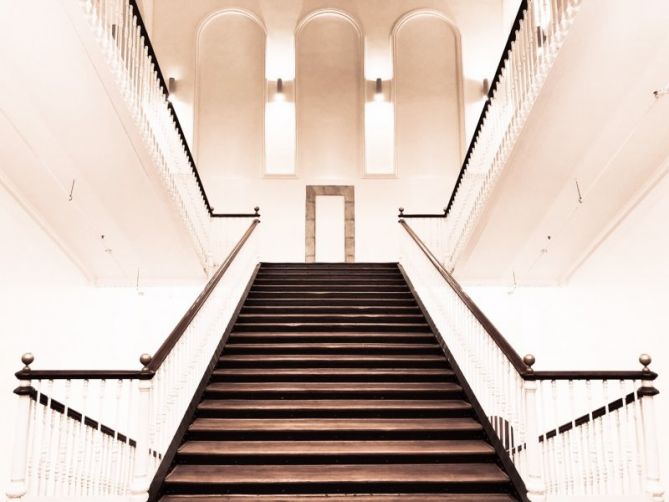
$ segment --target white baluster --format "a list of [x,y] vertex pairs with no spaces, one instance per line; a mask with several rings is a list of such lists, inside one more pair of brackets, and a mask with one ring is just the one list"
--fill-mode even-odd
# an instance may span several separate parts
[[[660,471],[658,445],[656,427],[657,428],[653,397],[659,393],[654,387],[652,380],[644,379],[641,388],[639,389],[643,424],[643,436],[645,447],[645,469],[646,473],[644,482],[645,486],[645,493],[654,501],[660,502],[664,500],[664,490],[660,481]],[[651,373],[648,367],[652,360],[650,356],[646,354],[642,354],[639,359],[640,363],[644,366],[644,372]]]
[[[144,502],[148,499],[149,477],[149,449],[152,445],[149,444],[149,424],[146,418],[151,412],[151,395],[152,379],[141,379],[138,385],[139,393],[136,413],[137,433],[134,463],[133,479],[130,490],[133,501],[140,502]],[[140,361],[143,366],[143,371],[148,371],[148,365],[151,361],[151,356],[147,354],[142,354]]]
[[[524,383],[524,389],[525,411],[527,456],[528,468],[527,472],[526,487],[528,491],[528,498],[533,502],[540,502],[544,501],[546,492],[543,477],[543,471],[542,460],[537,439],[539,435],[538,426],[537,389],[537,381],[527,379]],[[524,362],[531,368],[535,362],[534,356],[528,355],[524,357]]]
[[22,356],[21,360],[24,365],[22,372],[25,376],[20,382],[19,386],[15,391],[18,401],[14,433],[13,464],[12,462],[10,482],[6,492],[8,499],[18,499],[27,493],[27,478],[26,480],[29,440],[29,432],[32,391],[30,376],[30,365],[34,360],[33,354],[27,353]]

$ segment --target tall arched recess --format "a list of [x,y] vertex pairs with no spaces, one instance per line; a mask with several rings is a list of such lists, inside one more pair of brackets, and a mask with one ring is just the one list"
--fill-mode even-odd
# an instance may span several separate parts
[[251,13],[235,9],[216,12],[204,20],[198,30],[196,48],[196,69],[194,119],[194,141],[197,163],[206,184],[216,194],[220,188],[218,180],[225,178],[257,177],[262,174],[264,163],[265,52],[266,32],[262,22]]
[[355,20],[345,13],[334,10],[321,10],[309,14],[298,24],[295,37],[296,51],[297,160],[299,173],[304,177],[335,179],[359,176],[362,170],[363,148],[363,50],[361,29]]
[[457,176],[463,156],[464,130],[460,34],[452,22],[442,13],[431,10],[419,10],[410,12],[399,19],[394,26],[391,34],[394,64],[394,89],[397,173],[401,176],[446,176],[450,189]]

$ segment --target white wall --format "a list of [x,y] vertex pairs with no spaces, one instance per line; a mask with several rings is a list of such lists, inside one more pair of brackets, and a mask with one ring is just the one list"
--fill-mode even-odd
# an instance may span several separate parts
[[659,412],[658,418],[664,482],[669,482],[669,432],[664,424],[669,423],[669,349],[667,321],[667,302],[669,298],[669,235],[666,224],[666,216],[669,212],[669,178],[666,174],[577,271],[565,286],[545,288],[519,288],[514,291],[508,288],[466,287],[467,291],[521,355],[532,352],[537,358],[536,369],[639,369],[638,356],[645,351],[653,356],[651,368],[660,375],[655,384],[660,391],[658,400]]
[[[165,76],[177,78],[178,91],[172,98],[187,136],[193,135],[193,109],[197,93],[196,70],[196,34],[201,23],[215,12],[241,8],[264,24],[267,34],[265,73],[269,103],[265,118],[267,166],[284,177],[260,176],[257,169],[247,169],[247,176],[229,176],[215,165],[199,167],[207,173],[204,186],[217,211],[247,211],[257,203],[261,208],[265,236],[269,241],[267,260],[304,260],[305,185],[354,184],[356,192],[356,260],[397,260],[398,254],[395,238],[396,216],[400,205],[411,211],[439,212],[446,205],[460,162],[459,144],[465,145],[475,126],[484,101],[480,86],[483,78],[492,78],[507,35],[504,28],[503,0],[372,0],[361,2],[346,0],[294,0],[281,3],[262,1],[205,0],[187,4],[179,0],[163,0],[154,7],[152,40]],[[439,122],[439,133],[419,145],[407,127],[398,131],[403,154],[397,177],[367,177],[364,173],[365,157],[375,173],[388,172],[385,165],[393,158],[393,114],[371,101],[376,77],[384,80],[385,105],[391,104],[394,73],[392,31],[399,18],[417,9],[430,9],[450,19],[460,33],[464,132],[453,122],[458,112],[454,95],[444,107],[450,118]],[[454,81],[456,37],[446,29],[436,37],[445,43],[439,65],[444,74],[443,82],[431,73],[427,85],[437,88],[430,99],[442,101],[459,91]],[[403,92],[405,102],[421,111],[416,131],[428,130],[435,125],[435,117],[426,115],[422,95]],[[284,80],[286,103],[272,102],[277,77]],[[415,37],[402,53],[405,62],[413,50],[425,49],[425,40]],[[375,127],[378,134],[367,143],[371,150],[365,156],[364,127]],[[339,13],[310,18],[310,13],[331,8]],[[431,18],[426,25],[444,27],[446,23]],[[243,105],[228,110],[232,115],[245,113]],[[296,144],[282,146],[275,141],[280,133],[282,143],[296,139]],[[333,48],[317,39],[327,32],[328,44],[337,42]],[[216,130],[211,137],[228,137]],[[281,120],[277,120],[276,108],[281,108]],[[297,135],[287,132],[296,125]]]
[[7,481],[11,455],[15,405],[13,389],[18,385],[13,373],[21,368],[20,355],[28,350],[35,354],[35,369],[135,369],[139,367],[138,356],[144,352],[153,353],[200,291],[201,284],[171,288],[140,288],[141,296],[135,288],[96,288],[88,286],[82,274],[0,183],[0,233],[3,237],[0,243],[0,317],[2,324],[0,340],[0,406],[4,411],[0,416],[0,444],[5,445],[5,453],[0,456],[0,485]]

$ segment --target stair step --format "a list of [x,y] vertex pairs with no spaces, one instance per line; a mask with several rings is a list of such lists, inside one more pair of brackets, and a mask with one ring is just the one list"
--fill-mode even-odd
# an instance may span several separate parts
[[389,343],[416,344],[435,343],[435,337],[430,333],[392,333],[348,332],[331,333],[323,332],[305,332],[299,333],[281,332],[275,333],[267,332],[253,333],[255,332],[240,333],[232,332],[228,340],[229,344],[301,343],[376,343],[380,342]]
[[415,502],[517,502],[517,499],[505,494],[485,493],[456,494],[440,493],[409,493],[362,494],[347,495],[330,493],[326,494],[302,494],[279,495],[275,494],[265,495],[246,495],[242,494],[228,495],[199,495],[195,494],[183,495],[167,495],[161,498],[159,502],[296,502]]
[[326,293],[331,292],[349,292],[351,295],[359,292],[374,292],[387,294],[395,292],[404,293],[409,291],[407,284],[392,285],[374,284],[350,284],[334,285],[319,283],[313,284],[254,284],[250,292],[269,292],[279,294],[286,292],[322,292]]
[[376,295],[369,298],[358,298],[336,297],[329,298],[309,297],[303,297],[307,295],[291,295],[294,297],[278,297],[275,295],[269,295],[265,298],[256,298],[249,296],[244,304],[247,306],[277,306],[281,307],[302,306],[359,306],[363,307],[367,306],[394,307],[402,306],[417,307],[415,300],[409,295],[404,295],[406,298],[389,298],[385,296]]
[[277,322],[271,323],[249,322],[237,322],[233,328],[239,332],[269,332],[273,331],[278,332],[307,332],[311,331],[342,332],[360,331],[379,332],[399,332],[404,331],[425,332],[429,329],[429,325],[425,322],[407,323],[373,322],[367,323],[345,322]]
[[326,383],[320,382],[274,383],[225,383],[211,383],[206,388],[206,397],[210,399],[298,399],[344,399],[349,398],[382,399],[396,399],[402,397],[409,399],[445,399],[457,397],[461,397],[462,389],[457,383],[407,383],[403,382],[385,383]]
[[250,290],[248,298],[252,299],[270,299],[274,300],[279,299],[320,299],[349,299],[354,298],[358,301],[364,300],[365,302],[369,299],[377,301],[391,301],[395,299],[415,301],[410,291],[342,291],[273,291],[264,289],[260,290],[254,290]]
[[382,313],[366,314],[307,314],[299,313],[295,314],[284,313],[280,314],[239,314],[237,323],[288,323],[292,322],[299,323],[390,323],[405,323],[410,324],[423,321],[424,317],[419,314],[386,314]]
[[436,417],[459,417],[468,416],[472,409],[471,404],[461,400],[437,400],[419,399],[415,400],[377,399],[212,399],[202,401],[197,407],[197,415],[201,417],[222,418],[358,418],[366,417],[375,418],[413,418]]
[[384,382],[443,381],[453,379],[454,375],[452,370],[445,368],[372,368],[326,368],[251,368],[215,369],[212,380],[229,382],[248,381],[268,381],[275,382],[298,381],[307,381],[311,382],[326,381],[349,382],[353,381],[372,382]]
[[317,306],[290,306],[283,305],[279,306],[246,306],[242,308],[241,314],[272,315],[288,314],[292,315],[303,314],[342,314],[351,315],[368,314],[387,315],[391,314],[398,315],[421,315],[418,305],[410,306],[389,306],[385,305],[373,306],[348,306],[344,305],[340,306]]
[[414,440],[429,439],[480,439],[482,435],[482,426],[471,417],[443,418],[412,418],[408,419],[390,418],[321,418],[317,419],[299,418],[262,418],[252,419],[230,418],[196,418],[189,427],[187,439],[228,440],[382,440],[391,439],[395,440],[406,439]]
[[308,276],[295,277],[281,276],[273,277],[257,276],[253,286],[259,287],[267,285],[271,286],[290,285],[307,286],[320,285],[327,287],[337,285],[347,285],[362,286],[366,285],[377,286],[401,286],[406,287],[406,283],[400,274],[392,277],[361,277],[357,274],[351,274],[351,277],[314,277]]
[[441,354],[441,348],[438,344],[416,343],[411,344],[397,343],[287,343],[253,343],[249,344],[241,343],[231,344],[225,347],[224,354],[369,354]]
[[336,269],[338,268],[348,270],[357,269],[355,270],[366,269],[388,269],[397,270],[399,265],[395,262],[388,262],[384,263],[376,262],[333,263],[312,263],[290,262],[263,262],[261,265],[261,270],[292,269],[298,269],[302,270],[306,269],[310,270],[325,269]]
[[446,360],[444,356],[428,355],[319,355],[312,354],[300,355],[224,355],[219,360],[219,366],[230,367],[300,367],[304,368],[313,367],[333,367],[337,366],[352,367],[411,367],[415,368],[422,367],[446,367]]
[[388,491],[406,484],[415,489],[418,485],[422,488],[432,486],[442,488],[449,486],[456,490],[460,486],[476,486],[479,490],[487,488],[491,489],[509,483],[508,476],[493,463],[455,463],[453,464],[386,464],[382,465],[336,464],[327,466],[315,465],[228,465],[224,470],[215,465],[177,465],[168,475],[165,481],[167,488],[176,485],[202,492],[240,488],[244,486],[262,490],[281,491],[298,490],[302,487],[325,485],[334,490],[356,491],[371,487]]
[[495,449],[483,440],[430,440],[416,441],[399,441],[188,441],[179,448],[177,454],[179,463],[210,465],[253,464],[315,464],[378,463],[382,464],[395,463],[417,463],[488,462],[494,459]]
[[399,270],[385,270],[381,269],[377,270],[369,270],[365,271],[359,270],[333,269],[307,270],[293,270],[289,271],[285,270],[265,270],[261,269],[255,278],[260,279],[264,279],[285,278],[290,279],[299,278],[322,279],[337,279],[354,277],[360,279],[402,279],[403,277]]

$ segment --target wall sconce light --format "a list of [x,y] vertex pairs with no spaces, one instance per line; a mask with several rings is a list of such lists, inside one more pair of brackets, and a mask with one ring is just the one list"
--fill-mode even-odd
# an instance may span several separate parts
[[175,78],[173,77],[169,77],[167,86],[168,88],[168,100],[170,100],[171,102],[172,96],[172,95],[176,93],[177,87],[177,82]]
[[481,88],[483,96],[487,96],[490,90],[490,81],[486,78],[484,78],[482,82],[482,88]]
[[377,78],[375,82],[375,87],[374,100],[377,101],[383,101],[384,97],[383,90],[383,83],[381,78]]
[[276,101],[285,101],[285,95],[283,87],[283,82],[282,78],[278,78],[276,84],[275,102]]

